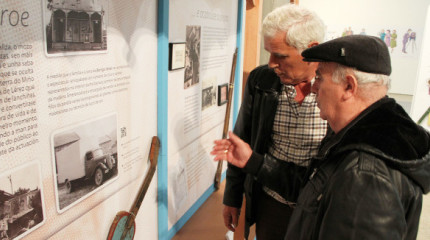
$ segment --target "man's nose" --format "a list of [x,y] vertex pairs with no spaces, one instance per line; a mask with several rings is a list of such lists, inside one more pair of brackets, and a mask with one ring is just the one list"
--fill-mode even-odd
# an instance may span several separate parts
[[273,58],[275,58],[271,53],[268,64],[269,68],[274,68],[278,67],[278,64],[276,60]]

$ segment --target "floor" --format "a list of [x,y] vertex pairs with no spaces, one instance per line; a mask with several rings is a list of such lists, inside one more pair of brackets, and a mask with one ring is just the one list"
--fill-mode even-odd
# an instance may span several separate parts
[[[212,194],[207,200],[195,213],[187,222],[175,235],[171,240],[243,240],[243,232],[237,232],[233,237],[231,232],[228,239],[226,236],[229,230],[224,226],[222,215],[223,207],[222,200],[225,187],[225,179],[220,185],[220,189]],[[251,233],[249,239],[254,239],[254,233]]]

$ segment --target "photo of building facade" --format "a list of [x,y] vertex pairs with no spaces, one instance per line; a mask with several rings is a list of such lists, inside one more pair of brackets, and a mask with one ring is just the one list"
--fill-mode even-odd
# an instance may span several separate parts
[[48,54],[60,51],[69,51],[106,50],[106,31],[103,26],[104,17],[105,14],[104,7],[99,0],[48,0],[47,8],[50,13],[50,18],[46,20],[46,38]]

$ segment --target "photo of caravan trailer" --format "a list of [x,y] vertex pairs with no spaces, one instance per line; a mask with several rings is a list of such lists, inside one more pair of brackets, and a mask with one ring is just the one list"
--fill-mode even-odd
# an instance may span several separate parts
[[94,193],[104,185],[112,181],[117,178],[118,174],[117,133],[117,126],[116,115],[111,115],[77,125],[55,131],[52,136],[52,146],[54,169],[56,176],[55,180],[57,197],[58,211],[60,212],[64,211],[85,198]]
[[79,146],[80,137],[74,132],[56,135],[54,141],[55,155],[57,170],[57,179],[59,183],[64,183],[66,187],[67,193],[71,193],[73,191],[77,184],[81,184],[85,181],[92,183],[96,186],[100,186],[104,181],[112,175],[117,173],[117,164],[112,152],[104,150],[100,147],[92,149],[84,149],[82,152]]

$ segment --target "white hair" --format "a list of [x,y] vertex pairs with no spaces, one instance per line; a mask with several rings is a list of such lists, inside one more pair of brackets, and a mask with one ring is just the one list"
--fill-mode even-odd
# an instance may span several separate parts
[[339,83],[345,79],[347,74],[351,73],[352,74],[356,77],[358,85],[364,85],[370,83],[375,83],[382,86],[386,86],[388,90],[390,86],[390,80],[389,76],[382,74],[369,73],[357,70],[357,69],[339,64],[338,63],[333,73],[332,78],[333,82]]
[[315,41],[319,43],[323,43],[325,32],[325,26],[322,20],[313,12],[303,7],[293,4],[287,4],[275,9],[266,16],[263,21],[262,32],[264,37],[274,37],[279,32],[286,32],[286,43],[291,46],[301,51],[308,48],[309,43]]

